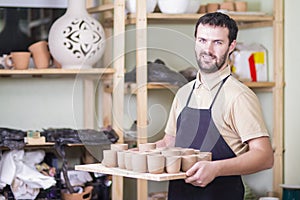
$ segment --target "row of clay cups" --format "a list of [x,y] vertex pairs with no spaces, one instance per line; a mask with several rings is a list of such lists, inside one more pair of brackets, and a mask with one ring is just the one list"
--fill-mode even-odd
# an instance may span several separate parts
[[31,55],[32,57],[34,62],[35,68],[40,69],[44,69],[49,67],[52,61],[52,65],[54,65],[59,68],[61,67],[59,63],[54,59],[51,59],[51,55],[48,48],[48,42],[46,41],[39,41],[32,44],[28,47],[29,52],[25,51],[17,52],[12,52],[8,55],[6,56],[4,61],[5,65],[9,68],[20,70],[24,70],[29,68],[29,66]]
[[211,152],[201,152],[198,150],[181,148],[177,148],[156,149],[152,147],[152,149],[145,151],[143,147],[147,146],[148,147],[152,145],[149,143],[139,146],[139,149],[130,149],[126,148],[126,144],[120,144],[111,146],[111,150],[103,150],[103,159],[102,164],[107,167],[117,167],[128,170],[136,172],[145,173],[147,172],[155,174],[164,173],[164,172],[171,173],[177,173],[181,171],[186,171],[197,162],[201,160],[211,160]]
[[246,12],[248,8],[248,5],[246,1],[234,1],[236,2],[230,1],[226,1],[228,2],[223,2],[219,4],[220,3],[209,3],[205,5],[201,5],[198,12],[201,13],[205,13],[214,12],[220,9],[222,10],[233,11],[242,12]]

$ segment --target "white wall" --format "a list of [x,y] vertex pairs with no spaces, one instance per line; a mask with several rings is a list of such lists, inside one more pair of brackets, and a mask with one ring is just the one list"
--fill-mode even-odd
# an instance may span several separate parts
[[284,145],[285,145],[284,174],[284,182],[287,184],[295,184],[300,185],[300,155],[298,147],[299,147],[300,135],[299,117],[300,109],[299,103],[300,93],[299,84],[300,64],[299,47],[300,43],[299,39],[300,31],[299,13],[300,1],[285,1],[285,25],[284,29],[285,33],[284,39],[285,45],[284,49],[285,51],[285,80],[286,84],[285,89],[285,102],[284,104],[285,108],[284,112],[285,120],[284,134],[285,138]]

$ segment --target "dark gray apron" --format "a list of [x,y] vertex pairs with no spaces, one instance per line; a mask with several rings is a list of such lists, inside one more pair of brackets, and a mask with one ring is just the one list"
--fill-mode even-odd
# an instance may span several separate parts
[[[175,146],[179,147],[199,149],[205,152],[212,152],[212,160],[219,160],[231,158],[236,156],[235,154],[227,144],[218,130],[212,118],[212,107],[223,85],[228,77],[222,81],[222,82],[215,96],[209,109],[196,109],[188,107],[195,85],[189,95],[186,105],[178,117],[177,122],[177,130]],[[244,188],[241,176],[223,176],[215,178],[215,179],[205,187],[197,187],[187,183],[183,180],[174,180],[170,181],[169,185],[168,200],[242,200],[244,197]]]

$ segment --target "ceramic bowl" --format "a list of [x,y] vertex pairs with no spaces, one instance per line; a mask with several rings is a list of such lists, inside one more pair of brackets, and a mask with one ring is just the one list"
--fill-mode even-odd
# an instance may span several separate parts
[[200,7],[201,1],[202,0],[189,0],[189,4],[188,5],[185,13],[197,13]]
[[[125,3],[125,7],[129,13],[136,13],[136,0],[126,0]],[[147,13],[151,13],[155,11],[154,10],[157,4],[157,0],[147,0]]]
[[162,13],[169,14],[178,14],[185,13],[189,4],[189,1],[187,0],[158,0],[158,4],[159,8],[160,9]]

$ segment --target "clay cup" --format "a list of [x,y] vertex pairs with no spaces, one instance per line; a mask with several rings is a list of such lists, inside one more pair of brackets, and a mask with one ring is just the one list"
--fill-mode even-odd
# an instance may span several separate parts
[[148,168],[148,172],[154,174],[160,174],[164,172],[165,162],[165,157],[163,155],[157,154],[149,154],[151,155],[147,155],[147,162]]
[[124,144],[119,143],[115,144],[111,144],[110,148],[111,146],[111,150],[121,151],[124,150],[128,150],[128,144]]
[[49,67],[50,63],[50,53],[48,47],[48,43],[45,41],[41,41],[34,43],[28,47],[29,50],[32,54],[35,66],[38,69],[44,69]]
[[145,152],[150,151],[156,149],[156,144],[154,143],[142,143],[144,144],[140,144],[139,143],[138,148],[140,152]]
[[117,151],[113,150],[103,150],[103,157],[102,164],[107,167],[117,167]]
[[6,56],[5,59],[5,65],[11,68],[18,70],[23,70],[28,69],[30,58],[30,52],[11,52],[10,55]]
[[198,161],[198,156],[196,155],[185,155],[187,156],[182,156],[181,167],[182,171],[186,172],[187,171]]
[[167,156],[165,157],[166,165],[165,163],[166,167],[166,172],[169,173],[179,173],[181,168],[181,156]]
[[132,156],[132,160],[131,158],[132,164],[132,171],[137,172],[143,173],[147,172],[147,154],[143,153],[133,153]]

